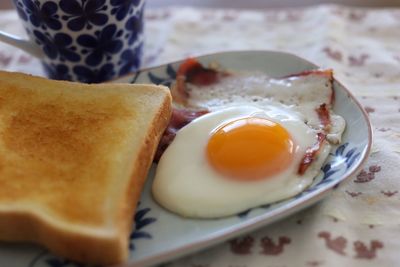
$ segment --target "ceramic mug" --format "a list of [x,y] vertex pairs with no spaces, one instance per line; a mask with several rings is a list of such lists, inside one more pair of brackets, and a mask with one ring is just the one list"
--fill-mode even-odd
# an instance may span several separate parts
[[25,40],[0,31],[0,40],[20,48],[40,59],[47,75],[52,79],[71,80],[91,83],[102,82],[138,69],[141,60],[143,43],[143,13],[145,0],[12,0],[29,38]]

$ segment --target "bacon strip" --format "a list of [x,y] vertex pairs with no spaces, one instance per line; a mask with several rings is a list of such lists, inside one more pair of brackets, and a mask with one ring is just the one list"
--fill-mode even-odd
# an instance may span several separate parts
[[177,77],[183,76],[185,81],[185,82],[200,86],[205,86],[217,83],[219,80],[219,72],[213,69],[204,67],[197,59],[193,58],[187,58],[179,67],[177,73]]
[[314,75],[318,75],[325,76],[328,78],[329,82],[332,86],[332,90],[330,98],[330,103],[328,104],[333,104],[335,97],[333,89],[333,70],[331,69],[323,70],[316,69],[312,70],[307,70],[299,73],[287,75],[287,76],[282,77],[282,79],[289,78],[299,77],[303,76]]
[[303,71],[299,73],[292,74],[282,77],[283,78],[288,78],[301,76],[316,75],[320,75],[325,76],[330,80],[332,81],[333,79],[333,70],[331,69],[324,70],[316,69],[312,69],[314,70],[309,70]]
[[327,107],[327,103],[323,103],[315,110],[317,113],[320,121],[323,126],[323,128],[325,131],[329,131],[331,124],[330,113]]
[[326,139],[326,132],[328,132],[331,126],[331,121],[329,109],[329,105],[333,104],[334,100],[333,81],[333,70],[309,70],[298,73],[290,75],[283,78],[300,77],[300,76],[317,75],[322,75],[327,77],[329,82],[332,86],[332,91],[329,103],[324,103],[314,110],[317,112],[317,113],[322,126],[323,126],[324,133],[317,133],[317,142],[313,146],[308,148],[299,166],[298,170],[298,174],[303,175],[315,159],[318,154],[322,148],[323,144]]
[[317,142],[311,147],[307,149],[305,154],[299,166],[298,171],[298,175],[303,175],[315,159],[318,154],[322,148],[323,144],[326,139],[326,132],[328,132],[331,126],[331,121],[329,109],[329,105],[334,102],[333,79],[333,71],[329,69],[330,70],[309,70],[301,72],[296,74],[292,74],[284,77],[284,78],[288,78],[304,76],[313,75],[319,75],[326,76],[329,82],[332,86],[332,91],[329,103],[324,103],[314,110],[317,112],[317,113],[322,126],[323,126],[324,133],[317,133]]
[[186,89],[185,77],[181,75],[177,75],[175,85],[174,83],[170,90],[173,100],[174,103],[183,105],[185,106],[189,97],[189,94]]
[[199,86],[206,86],[214,84],[219,82],[221,77],[224,77],[230,75],[226,72],[221,72],[217,70],[211,68],[207,68],[202,65],[197,59],[193,58],[188,58],[180,65],[177,71],[176,82],[172,89],[171,87],[171,92],[175,103],[186,104],[189,96],[186,86],[187,83],[193,84]]
[[197,118],[209,112],[208,110],[197,110],[181,109],[173,108],[171,119],[167,128],[162,136],[155,155],[154,162],[158,162],[161,156],[166,149],[171,143],[174,139],[178,130],[179,130],[192,121]]
[[322,145],[326,138],[326,135],[323,133],[318,133],[317,136],[317,141],[313,146],[308,148],[299,166],[298,173],[299,175],[303,175],[311,164],[313,162],[320,151],[322,147]]

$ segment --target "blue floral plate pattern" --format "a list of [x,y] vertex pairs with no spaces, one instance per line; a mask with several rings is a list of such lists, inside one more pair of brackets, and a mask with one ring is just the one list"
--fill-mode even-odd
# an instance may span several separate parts
[[[335,100],[334,111],[346,119],[347,125],[341,144],[334,148],[313,184],[304,192],[290,199],[270,205],[261,206],[231,217],[213,220],[199,220],[183,218],[173,214],[165,210],[153,201],[150,190],[155,168],[151,169],[134,219],[136,226],[130,237],[131,256],[127,263],[120,266],[144,266],[163,262],[202,249],[244,233],[264,226],[301,210],[319,201],[340,183],[351,177],[359,170],[369,154],[372,140],[371,128],[367,115],[360,105],[347,89],[338,82],[334,81]],[[200,62],[206,64],[217,61],[223,67],[236,71],[261,71],[273,77],[280,77],[294,73],[317,68],[314,64],[291,54],[263,51],[242,51],[221,53],[199,57]],[[83,266],[55,256],[43,249],[37,246],[23,244],[13,245],[0,243],[0,258],[1,266],[14,267],[83,267]],[[144,70],[140,72],[125,76],[114,82],[141,83],[152,83],[168,85],[174,80],[180,61],[162,66]]]

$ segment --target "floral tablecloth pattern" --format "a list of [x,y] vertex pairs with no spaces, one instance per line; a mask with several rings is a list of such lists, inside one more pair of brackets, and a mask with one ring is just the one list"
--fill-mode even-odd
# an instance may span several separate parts
[[[218,9],[197,9],[182,7],[147,10],[145,18],[146,48],[142,66],[147,67],[192,56],[227,50],[276,50],[290,52],[305,58],[323,67],[333,68],[336,76],[360,101],[370,116],[374,131],[373,148],[368,161],[361,172],[335,190],[331,195],[315,206],[284,220],[254,232],[193,255],[168,263],[168,267],[281,267],[302,266],[308,267],[363,266],[400,266],[400,90],[400,9],[370,9],[325,5],[298,9],[270,9],[253,11]],[[0,69],[43,75],[38,60],[19,50],[4,44],[0,44]],[[21,36],[25,35],[14,11],[1,11],[0,16],[0,29]]]

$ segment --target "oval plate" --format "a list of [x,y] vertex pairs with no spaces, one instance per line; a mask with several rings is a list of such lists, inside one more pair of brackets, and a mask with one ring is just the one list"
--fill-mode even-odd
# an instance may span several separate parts
[[[266,225],[299,211],[315,203],[321,199],[341,182],[355,174],[359,170],[369,154],[372,140],[371,128],[367,115],[360,105],[347,89],[338,82],[334,80],[335,101],[333,110],[347,121],[347,126],[342,138],[342,143],[338,146],[334,147],[319,175],[308,189],[295,197],[273,204],[252,209],[232,217],[212,220],[205,220],[187,219],[173,214],[165,210],[153,201],[150,190],[155,168],[151,169],[135,218],[136,230],[131,233],[130,240],[131,254],[127,263],[121,266],[128,267],[145,266],[173,259],[204,248]],[[199,61],[206,65],[212,62],[217,62],[224,68],[234,71],[260,71],[272,77],[281,77],[311,69],[318,69],[316,65],[298,57],[287,53],[264,51],[244,51],[242,52],[230,52],[220,53],[198,57]],[[11,245],[2,243],[0,247],[0,266],[17,267],[75,267],[82,266],[57,257],[46,251],[36,246],[26,245]],[[165,84],[169,86],[175,78],[180,61],[162,66],[146,69],[134,74],[125,76],[113,82]]]

